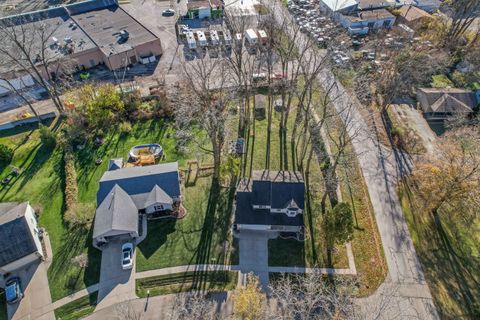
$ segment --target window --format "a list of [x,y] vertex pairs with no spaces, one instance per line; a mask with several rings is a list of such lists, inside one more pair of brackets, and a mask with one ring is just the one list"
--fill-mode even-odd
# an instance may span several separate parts
[[164,210],[164,206],[162,205],[155,205],[154,208],[155,211],[160,211]]

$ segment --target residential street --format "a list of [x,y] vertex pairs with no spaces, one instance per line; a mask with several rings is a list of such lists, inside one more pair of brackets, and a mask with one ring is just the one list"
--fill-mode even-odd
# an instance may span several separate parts
[[[392,153],[387,151],[377,140],[360,113],[360,107],[357,100],[349,96],[345,89],[335,78],[330,70],[323,70],[318,79],[321,86],[326,90],[335,84],[331,91],[331,99],[337,111],[345,122],[349,123],[349,131],[369,192],[381,238],[389,271],[386,282],[375,294],[368,298],[360,300],[359,304],[366,314],[377,314],[377,319],[409,318],[428,319],[438,319],[438,315],[414,248],[396,191],[397,173],[395,162]],[[280,22],[286,19],[291,20],[291,16],[281,4],[276,3],[275,18]],[[295,41],[307,41],[305,36],[302,32]],[[384,304],[384,300],[388,300],[388,309]],[[320,54],[310,49],[310,54]]]

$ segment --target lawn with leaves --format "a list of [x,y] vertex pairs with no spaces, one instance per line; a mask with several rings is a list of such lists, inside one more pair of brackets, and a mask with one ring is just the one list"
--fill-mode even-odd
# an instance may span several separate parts
[[480,268],[480,219],[476,219],[474,223],[467,224],[455,214],[443,211],[439,215],[438,223],[436,223],[431,215],[423,213],[415,206],[415,194],[404,184],[399,191],[403,211],[405,215],[417,254],[435,303],[442,319],[480,319]]

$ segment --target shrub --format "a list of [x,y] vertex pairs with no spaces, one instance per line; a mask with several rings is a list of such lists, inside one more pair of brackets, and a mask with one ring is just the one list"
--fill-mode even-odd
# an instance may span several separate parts
[[0,168],[3,167],[7,166],[11,161],[13,157],[14,152],[13,151],[10,147],[6,146],[7,145],[0,144]]
[[122,135],[130,133],[132,131],[132,127],[130,123],[127,121],[123,121],[119,126],[119,130]]
[[50,148],[48,149],[55,147],[57,141],[56,140],[56,136],[54,132],[47,126],[40,124],[39,127],[40,137],[41,141],[45,148]]
[[325,219],[326,229],[328,233],[329,237],[329,244],[331,247],[335,243],[339,244],[343,244],[351,240],[353,236],[354,228],[353,215],[349,204],[347,203],[340,202],[331,210],[327,211]]

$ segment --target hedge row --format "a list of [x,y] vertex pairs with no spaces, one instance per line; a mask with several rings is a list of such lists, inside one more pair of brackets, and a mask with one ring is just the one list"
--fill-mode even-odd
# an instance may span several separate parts
[[75,225],[78,221],[77,222],[76,210],[78,198],[78,194],[77,177],[75,167],[73,151],[71,146],[67,145],[64,149],[64,159],[65,181],[65,204],[66,210],[64,216],[66,222],[71,225]]

